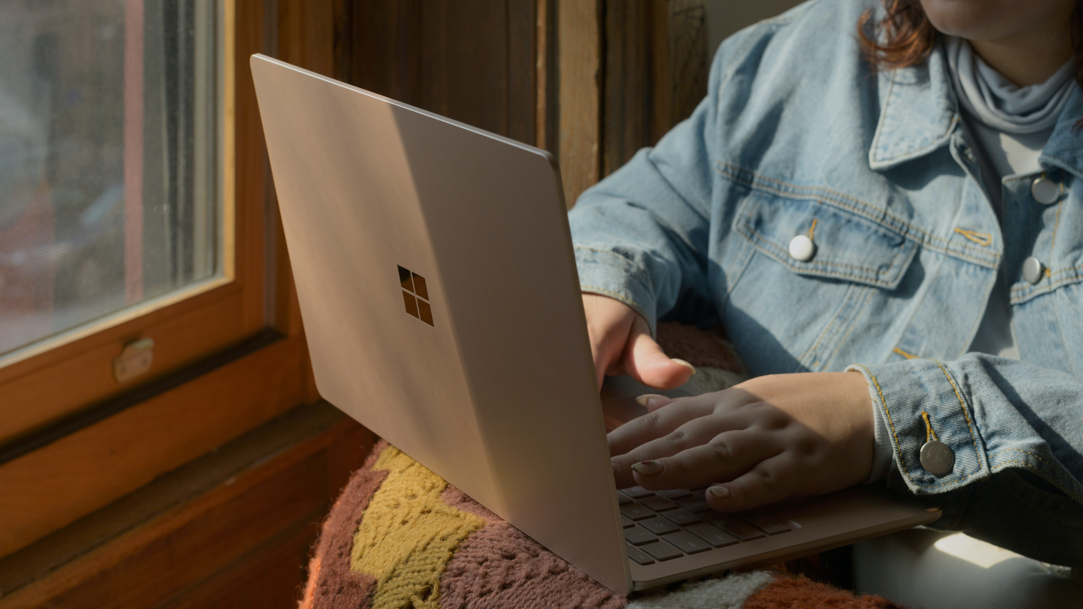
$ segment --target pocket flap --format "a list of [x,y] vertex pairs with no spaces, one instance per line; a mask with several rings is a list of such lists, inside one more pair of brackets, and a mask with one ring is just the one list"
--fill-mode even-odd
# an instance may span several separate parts
[[[781,198],[753,192],[751,197],[744,202],[735,221],[735,230],[749,240],[758,249],[799,274],[853,281],[888,289],[897,287],[917,250],[917,244],[895,231],[860,216],[819,201]],[[800,260],[790,255],[790,242],[799,235],[810,237],[815,247],[811,259]]]

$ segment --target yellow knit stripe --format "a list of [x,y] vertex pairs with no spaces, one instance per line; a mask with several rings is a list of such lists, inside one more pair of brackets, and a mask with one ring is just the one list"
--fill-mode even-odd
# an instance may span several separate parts
[[485,524],[484,520],[477,516],[446,505],[441,498],[446,482],[395,448],[388,446],[373,465],[373,470],[386,470],[390,473],[370,500],[354,540],[351,556],[351,569],[373,576],[378,582],[373,597],[373,609],[396,609],[407,607],[438,609],[439,605],[439,581],[456,548],[468,535]]

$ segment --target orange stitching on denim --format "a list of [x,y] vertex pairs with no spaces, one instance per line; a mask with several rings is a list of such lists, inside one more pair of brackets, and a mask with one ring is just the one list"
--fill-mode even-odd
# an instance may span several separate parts
[[811,226],[807,234],[807,235],[810,240],[814,240],[814,231],[816,227],[818,221],[815,217],[812,222]]
[[[1068,267],[1055,271],[1051,271],[1051,276],[1059,275],[1075,271],[1083,270],[1083,265],[1080,266]],[[1021,290],[1026,289],[1031,286],[1024,286],[1022,287],[1016,287],[1012,290]]]
[[[1015,287],[1010,290],[1011,304],[1015,304],[1029,297],[1046,293],[1060,286],[1073,283],[1083,280],[1078,274],[1053,282],[1038,286],[1033,286],[1027,285]],[[1083,266],[1073,267],[1050,272],[1049,277],[1075,271],[1083,270]]]
[[992,235],[987,233],[982,233],[956,227],[953,232],[963,235],[967,239],[984,247],[991,245],[992,241]]
[[[958,480],[950,481],[939,484],[921,484],[913,480],[908,470],[905,459],[902,453],[902,446],[895,429],[892,417],[883,395],[882,390],[876,378],[866,366],[859,364],[854,365],[864,369],[870,378],[872,378],[888,418],[889,426],[895,439],[898,450],[898,454],[902,467],[902,472],[911,483],[922,488],[934,489],[952,485],[959,485],[973,477],[981,475],[980,456],[979,457],[979,471],[970,474]],[[969,425],[969,416],[967,419]]]
[[983,459],[980,453],[969,415],[966,409],[965,403],[955,382],[940,362],[935,362],[943,373],[951,385],[956,395],[968,426],[979,464],[979,468],[983,467],[982,463]]
[[[761,184],[755,184],[756,179],[771,182],[797,190],[828,193],[845,200],[882,212],[883,216],[907,228],[921,237],[920,242],[939,251],[952,254],[969,261],[983,265],[990,264],[987,260],[972,257],[954,249],[971,250],[970,246],[951,241],[930,233],[884,210],[845,194],[826,187],[808,186],[799,186],[748,171],[725,161],[717,161],[722,165],[735,171],[750,174],[755,179],[751,180],[743,178],[732,171],[728,173],[716,167],[716,171],[750,187],[774,193],[787,198],[794,198],[806,192],[789,192]],[[848,205],[839,200],[832,200],[833,204],[840,208],[862,216],[884,228],[899,232],[886,226],[875,216],[862,209]],[[998,261],[1002,255],[996,253],[979,252]],[[932,242],[937,242],[944,245],[936,245]]]
[[[1045,479],[1051,482],[1067,494],[1075,497],[1075,493],[1058,484],[1056,480],[1048,478],[1051,474],[1055,478],[1064,478],[1066,474],[1056,471],[1045,471],[1023,461],[1006,461],[1001,465],[1011,463],[1022,464],[1039,474]],[[1013,452],[1019,452],[1032,457],[1045,465],[1046,461],[1041,457],[1031,452],[1019,449],[1003,449],[989,455],[990,462],[1000,453]],[[1003,469],[1002,465],[996,467]],[[1071,478],[1067,478],[1074,482]]]
[[[758,174],[745,170],[740,167],[724,161],[717,162],[737,172],[747,173],[753,176],[752,180],[743,179],[736,173],[730,172],[728,176],[753,188],[757,188],[789,198],[793,198],[805,192],[790,192],[755,183],[756,179],[771,182],[798,191],[825,192],[868,208],[882,212],[884,216],[918,234],[923,237],[922,242],[936,241],[948,246],[955,245],[964,249],[973,249],[966,245],[955,243],[926,231],[882,209],[838,191],[826,187],[812,186],[800,186]],[[859,208],[847,205],[839,201],[832,201],[836,206],[862,216],[885,228],[882,222],[875,216]],[[960,252],[953,252],[962,257],[975,262],[984,262],[974,258],[968,258]],[[993,254],[994,259],[1000,259],[1000,254]],[[950,251],[949,247],[942,247],[944,252]],[[716,167],[716,171],[726,174]]]
[[[815,261],[808,264],[810,266],[817,265],[822,265],[834,267],[847,268],[873,273],[880,275],[891,273],[891,269],[881,271],[869,267],[825,261]],[[754,229],[748,229],[754,235],[760,238],[760,240],[775,247],[780,251],[786,251],[779,245],[775,243],[759,232]],[[894,266],[894,262],[901,254],[902,249],[900,246],[899,253],[894,254],[891,265]]]
[[1043,458],[1031,452],[1020,449],[1010,449],[1002,449],[990,454],[990,457],[1006,452],[1019,452],[1035,458],[1039,460],[1044,462]]
[[[1053,231],[1051,236],[1050,255],[1050,262],[1052,262],[1054,258],[1053,259],[1055,240],[1059,226],[1060,213],[1063,206],[1063,200],[1058,204]],[[1045,271],[1049,272],[1048,267]],[[1060,186],[1063,190],[1063,185]]]
[[909,360],[918,358],[918,356],[907,352],[897,347],[893,349],[893,352],[903,356],[904,357]]
[[1006,467],[1013,464],[1021,465],[1026,469],[1031,470],[1040,477],[1058,488],[1068,496],[1078,501],[1079,497],[1076,493],[1066,487],[1056,480],[1050,479],[1044,475],[1045,472],[1024,461],[1011,460],[1002,462],[990,470],[994,474],[1008,468]]
[[938,437],[933,428],[927,411],[922,411],[921,415],[926,427],[926,442],[930,442],[930,438],[933,440],[939,441]]
[[855,364],[863,369],[873,381],[876,388],[888,419],[892,434],[895,439],[898,454],[902,467],[903,474],[913,483],[917,484],[912,478],[909,473],[904,456],[902,452],[902,446],[894,426],[890,411],[887,405],[880,386],[877,379],[866,366],[859,364]]

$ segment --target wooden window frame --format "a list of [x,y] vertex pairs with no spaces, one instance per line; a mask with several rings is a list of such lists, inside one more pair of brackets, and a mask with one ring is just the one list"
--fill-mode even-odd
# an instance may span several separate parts
[[[0,371],[0,499],[0,557],[8,555],[142,487],[162,475],[301,404],[317,401],[282,233],[278,225],[260,121],[249,66],[250,54],[277,50],[287,60],[328,74],[334,64],[333,34],[336,0],[225,0],[225,204],[234,212],[225,214],[225,276],[190,292],[139,305],[109,321],[107,326],[45,342],[10,359]],[[112,375],[112,361],[129,341],[145,337],[155,339],[153,369],[136,383],[118,386]]]
[[[264,324],[263,283],[263,232],[260,193],[251,191],[244,177],[235,180],[235,174],[252,170],[236,160],[245,158],[251,146],[246,130],[252,127],[236,124],[237,82],[236,43],[243,34],[237,30],[236,4],[229,0],[222,5],[224,39],[223,52],[222,132],[223,142],[221,204],[223,208],[223,275],[134,305],[97,322],[87,324],[0,357],[0,395],[6,396],[0,405],[0,444],[6,443],[82,409],[159,378],[259,331]],[[149,372],[128,383],[118,383],[113,375],[112,362],[128,342],[147,337],[155,341],[153,363]]]

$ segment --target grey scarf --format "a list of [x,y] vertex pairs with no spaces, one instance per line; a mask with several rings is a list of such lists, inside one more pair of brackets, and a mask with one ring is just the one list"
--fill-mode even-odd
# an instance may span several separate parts
[[1020,134],[1037,132],[1054,126],[1068,99],[1073,81],[1073,62],[1069,61],[1044,83],[1018,88],[981,59],[966,40],[956,37],[944,36],[947,58],[952,70],[955,89],[962,105],[971,115],[986,125],[1006,133]]

